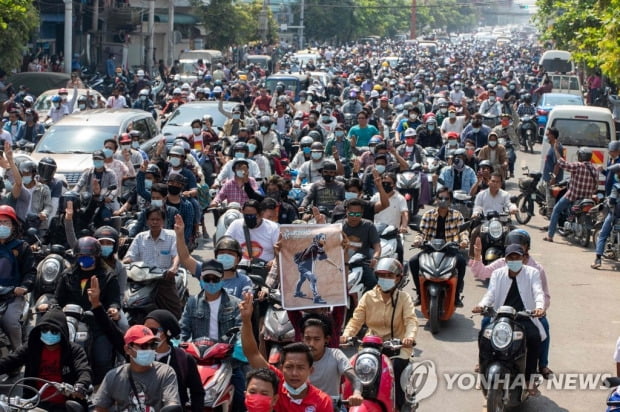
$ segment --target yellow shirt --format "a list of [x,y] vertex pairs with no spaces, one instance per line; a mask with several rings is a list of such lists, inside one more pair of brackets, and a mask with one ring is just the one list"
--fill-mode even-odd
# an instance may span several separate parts
[[[384,301],[379,286],[375,286],[375,288],[365,293],[360,300],[360,301],[344,331],[343,335],[348,337],[355,336],[363,325],[366,324],[368,328],[367,335],[373,335],[378,336],[385,340],[396,338],[400,339],[411,338],[415,340],[417,332],[418,323],[413,302],[411,296],[407,293],[399,290],[394,293],[392,300],[396,302],[395,309],[391,300]],[[400,352],[399,358],[407,359],[411,356],[412,348],[402,348]],[[393,309],[395,314],[393,324],[394,336],[391,335],[391,324]]]

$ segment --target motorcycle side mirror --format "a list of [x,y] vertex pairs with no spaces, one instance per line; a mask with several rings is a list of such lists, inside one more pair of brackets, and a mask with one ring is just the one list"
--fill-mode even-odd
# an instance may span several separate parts
[[236,326],[238,327],[234,327],[228,330],[225,335],[228,336],[232,336],[240,332],[240,327]]
[[38,235],[38,229],[36,228],[32,227],[28,229],[27,232],[28,235],[33,237]]
[[252,274],[249,274],[249,276],[253,283],[261,287],[266,287],[266,285],[265,281],[261,276]]
[[115,185],[111,185],[109,186],[108,186],[107,190],[111,192],[112,191],[116,190],[117,188],[117,186]]
[[407,226],[414,231],[419,232],[420,232],[420,228],[418,224],[412,223],[411,223]]

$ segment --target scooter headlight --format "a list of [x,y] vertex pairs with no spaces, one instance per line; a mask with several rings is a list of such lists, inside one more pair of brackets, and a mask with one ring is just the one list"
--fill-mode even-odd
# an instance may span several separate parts
[[488,228],[488,232],[490,236],[494,239],[500,239],[503,233],[503,228],[502,223],[496,220],[494,220],[489,223]]
[[513,337],[513,331],[511,327],[508,323],[504,322],[498,322],[493,328],[491,339],[493,345],[496,349],[503,350],[511,344]]
[[362,354],[357,358],[355,365],[355,371],[362,384],[366,385],[372,383],[376,376],[379,370],[379,365],[377,359],[373,356],[369,354]]
[[56,279],[60,271],[60,264],[57,260],[53,259],[47,259],[42,265],[41,271],[42,275],[42,279],[44,283],[53,283]]
[[224,390],[226,386],[229,382],[232,374],[232,367],[228,364],[222,364],[220,368],[216,373],[214,378],[208,383],[205,389],[204,405],[208,407],[214,406],[220,397],[224,394]]

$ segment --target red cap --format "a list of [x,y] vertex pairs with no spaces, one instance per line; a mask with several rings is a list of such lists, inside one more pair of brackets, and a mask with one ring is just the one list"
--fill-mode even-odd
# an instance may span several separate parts
[[448,139],[457,139],[459,138],[459,134],[456,132],[448,132],[446,136],[447,136]]
[[387,96],[383,96],[378,100],[383,101],[389,101],[388,97]]
[[143,344],[152,341],[157,340],[157,336],[154,335],[151,330],[143,325],[134,325],[128,329],[124,336],[124,342],[128,345],[134,343],[139,344]]
[[121,143],[126,143],[124,142],[131,143],[132,139],[129,133],[123,133],[120,138],[119,141]]
[[427,113],[423,116],[423,121],[425,122],[431,117],[435,117],[435,114],[431,112]]

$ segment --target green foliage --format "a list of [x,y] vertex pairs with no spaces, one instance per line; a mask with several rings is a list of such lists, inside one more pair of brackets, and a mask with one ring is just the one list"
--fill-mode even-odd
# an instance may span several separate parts
[[39,26],[39,17],[38,13],[31,0],[0,0],[0,36],[0,63],[0,67],[6,71],[19,67],[22,57],[22,53],[30,38],[35,33]]

